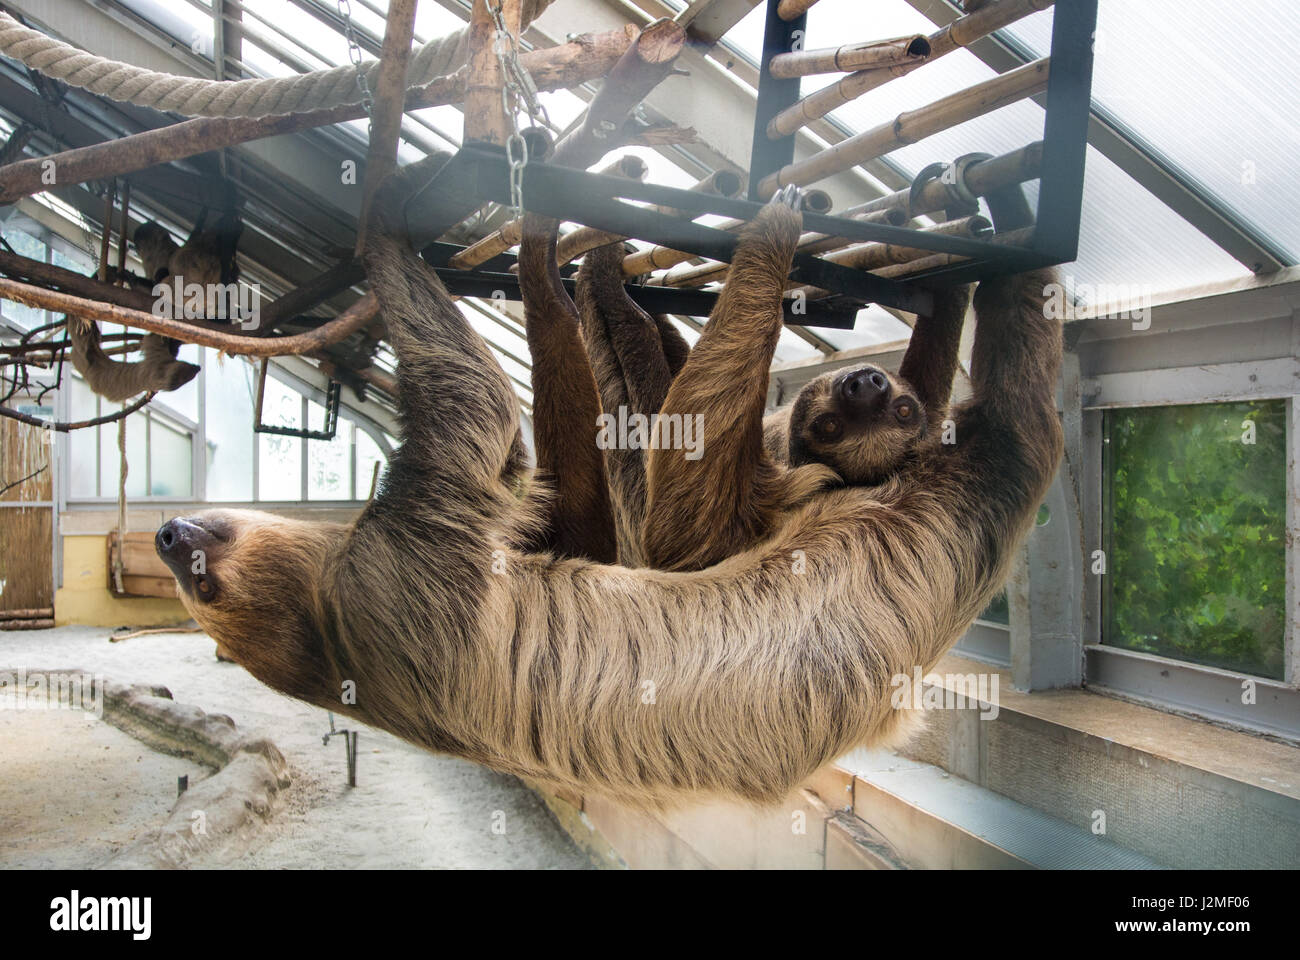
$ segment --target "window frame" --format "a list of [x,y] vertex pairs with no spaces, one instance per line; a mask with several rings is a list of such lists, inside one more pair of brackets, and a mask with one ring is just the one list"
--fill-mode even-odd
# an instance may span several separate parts
[[[1272,359],[1241,361],[1190,363],[1166,367],[1142,364],[1139,369],[1097,373],[1087,381],[1082,409],[1083,467],[1081,474],[1084,554],[1082,558],[1084,683],[1090,688],[1291,739],[1300,738],[1300,673],[1297,669],[1299,636],[1295,608],[1300,599],[1297,556],[1300,509],[1297,505],[1300,394],[1295,386],[1300,364],[1293,349],[1290,355]],[[1105,544],[1103,417],[1106,410],[1246,401],[1283,400],[1286,408],[1287,540],[1285,565],[1287,618],[1284,629],[1284,678],[1277,680],[1105,644],[1101,578],[1091,573],[1091,554]],[[1253,683],[1255,703],[1242,704],[1244,688]],[[1292,316],[1292,342],[1300,338],[1300,317]],[[1196,329],[1179,331],[1196,335]]]

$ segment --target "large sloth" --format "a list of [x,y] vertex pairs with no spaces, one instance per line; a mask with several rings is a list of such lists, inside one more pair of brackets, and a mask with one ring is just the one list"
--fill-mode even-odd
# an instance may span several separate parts
[[[708,567],[766,538],[789,510],[828,485],[877,485],[936,443],[948,406],[963,321],[970,303],[970,287],[936,289],[933,313],[919,317],[897,376],[876,365],[864,364],[824,374],[805,384],[792,402],[762,420],[762,446],[753,444],[753,409],[746,410],[740,429],[715,430],[702,461],[688,461],[677,454],[626,449],[610,452],[609,478],[619,560],[626,565],[690,571]],[[689,415],[710,408],[711,398],[767,370],[737,368],[726,331],[706,326],[692,361],[690,349],[666,318],[649,316],[625,293],[621,243],[588,252],[578,276],[577,290],[582,334],[606,411],[626,408],[630,416]],[[756,303],[772,303],[773,265],[749,257],[733,265],[727,280],[736,291],[752,290]],[[647,463],[652,456],[673,476],[660,478],[656,508],[649,510]]]
[[[997,590],[1062,456],[1062,434],[1053,399],[1061,352],[1060,325],[1043,317],[1045,273],[983,283],[977,294],[972,401],[955,412],[958,442],[912,460],[882,486],[830,489],[790,512],[764,542],[701,572],[677,573],[632,569],[520,550],[522,460],[516,402],[506,378],[432,272],[399,233],[400,180],[377,208],[364,260],[400,360],[398,375],[405,434],[380,493],[352,526],[317,524],[246,512],[210,511],[160,527],[157,548],[176,574],[188,610],[257,678],[286,694],[358,718],[420,745],[559,786],[650,806],[708,793],[774,803],[819,767],[857,745],[881,742],[898,732],[906,712],[890,708],[891,678],[936,663]],[[744,231],[735,263],[771,275],[763,293],[727,289],[710,322],[735,352],[718,358],[743,377],[711,400],[708,441],[727,423],[746,427],[747,443],[761,443],[761,402],[767,363],[781,323],[779,293],[799,235],[800,215],[776,203]]]

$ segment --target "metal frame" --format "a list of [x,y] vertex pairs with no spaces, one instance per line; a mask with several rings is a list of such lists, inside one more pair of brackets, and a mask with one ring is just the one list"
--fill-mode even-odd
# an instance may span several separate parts
[[[971,258],[896,281],[806,255],[796,255],[792,280],[832,291],[831,299],[805,304],[807,311],[796,314],[787,303],[787,321],[797,325],[852,328],[857,311],[870,302],[917,313],[929,311],[933,296],[922,282],[936,278],[956,283],[1071,261],[1077,254],[1092,75],[1091,39],[1099,0],[1059,0],[1054,15],[1038,223],[1030,246],[929,234],[918,230],[806,213],[803,224],[807,230],[852,240],[886,242]],[[800,81],[773,79],[765,66],[773,53],[789,49],[805,18],[785,22],[777,14],[777,0],[767,0],[767,19],[752,148],[749,199],[729,199],[530,161],[524,172],[524,205],[531,211],[725,262],[730,260],[738,241],[734,234],[693,222],[706,213],[750,221],[760,210],[755,186],[761,178],[792,161],[795,136],[769,141],[765,131],[767,119],[799,98]],[[474,143],[464,145],[408,203],[406,215],[419,244],[441,236],[488,201],[510,202],[507,159],[502,149]],[[652,312],[703,315],[715,300],[715,294],[633,284],[628,293]],[[494,270],[451,271],[440,254],[428,255],[452,293],[482,296],[484,291],[517,291],[517,281]],[[678,217],[633,205],[629,199],[683,211]]]
[[[1198,186],[1172,162],[1104,107],[1093,103],[1088,121],[1088,139],[1091,145],[1154,196],[1223,250],[1256,274],[1273,273],[1292,263],[1264,234]],[[1030,61],[1034,55],[1003,35],[980,38],[965,49],[1000,74]],[[946,26],[964,14],[951,0],[905,0],[915,9],[938,26]]]

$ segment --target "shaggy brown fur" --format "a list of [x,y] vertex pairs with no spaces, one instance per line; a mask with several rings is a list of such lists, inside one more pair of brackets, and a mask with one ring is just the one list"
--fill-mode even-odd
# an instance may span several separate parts
[[81,374],[92,391],[110,401],[119,402],[147,391],[168,391],[176,389],[193,379],[199,371],[198,365],[175,359],[168,338],[147,333],[141,340],[142,359],[135,362],[116,361],[105,354],[100,344],[100,331],[97,323],[69,316],[66,326],[72,346],[70,354],[74,368]]
[[[619,242],[588,251],[577,277],[577,301],[583,340],[606,412],[617,415],[621,408],[629,415],[650,416],[659,412],[670,385],[689,353],[688,345],[666,317],[652,318],[628,297],[622,278],[623,244]],[[644,451],[638,449],[614,449],[607,451],[609,484],[617,533],[618,559],[625,566],[645,566],[640,533],[645,516],[646,486]]]
[[[1059,463],[1063,441],[1054,398],[1061,351],[1061,326],[1043,315],[1045,273],[985,283],[978,293],[973,401],[956,412],[958,442],[910,463],[878,488],[836,488],[790,512],[766,541],[707,570],[685,574],[630,569],[513,550],[508,545],[520,520],[517,405],[507,379],[429,269],[396,231],[401,219],[388,213],[375,224],[364,259],[397,352],[405,436],[380,493],[350,528],[289,521],[254,513],[207,512],[159,529],[159,550],[177,575],[188,610],[253,673],[275,689],[389,730],[409,741],[558,786],[648,806],[709,794],[776,802],[818,768],[856,745],[879,742],[897,732],[905,713],[890,706],[891,678],[935,664],[997,590]],[[731,340],[752,353],[779,321],[764,301],[733,312]],[[767,371],[760,371],[716,404],[720,421],[742,425]],[[770,222],[748,232],[745,241],[765,257],[781,257],[789,226]],[[191,571],[194,550],[207,553],[203,585]],[[793,552],[803,551],[804,573],[792,572]],[[355,684],[355,704],[341,698]]]
[[552,485],[554,494],[548,503],[543,539],[537,546],[567,557],[583,557],[602,562],[616,561],[614,523],[606,477],[605,453],[596,444],[597,425],[602,403],[580,337],[577,310],[562,282],[555,258],[558,222],[530,214],[525,215],[519,259],[521,290],[524,302],[526,335],[532,361],[533,423],[539,481]]

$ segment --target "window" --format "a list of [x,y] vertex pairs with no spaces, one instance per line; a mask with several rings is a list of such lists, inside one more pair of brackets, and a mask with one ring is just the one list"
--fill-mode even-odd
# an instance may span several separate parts
[[1103,582],[1103,643],[1110,645],[1280,680],[1284,677],[1286,453],[1286,414],[1283,400],[1109,410],[1103,418],[1103,472],[1107,569]]

